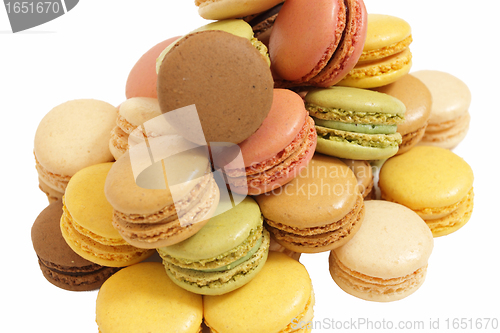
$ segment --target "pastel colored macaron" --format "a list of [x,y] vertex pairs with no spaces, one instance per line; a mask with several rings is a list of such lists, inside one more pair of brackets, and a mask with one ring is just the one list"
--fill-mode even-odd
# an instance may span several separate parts
[[272,30],[272,28],[284,1],[281,2],[269,9],[259,13],[242,17],[252,28],[254,32],[254,36],[267,46],[269,45],[269,41]]
[[311,328],[307,328],[305,323],[312,322],[314,315],[313,309],[315,302],[314,293],[308,272],[302,264],[282,253],[276,252],[270,252],[266,263],[261,271],[254,279],[244,286],[230,293],[217,296],[204,296],[204,320],[211,332],[226,333],[252,333],[256,332],[263,333],[288,332],[311,332]]
[[114,163],[102,163],[87,167],[77,172],[70,180],[63,199],[63,212],[60,222],[60,226],[63,237],[70,248],[83,258],[100,265],[114,267],[124,267],[141,261],[152,255],[155,251],[136,248],[128,244],[115,229],[112,224],[113,214],[113,209],[104,195],[104,187],[107,175]]
[[445,72],[433,70],[422,70],[412,73],[412,74],[423,82],[430,91],[432,98],[432,104],[431,113],[426,130],[421,142],[424,145],[431,145],[449,149],[455,148],[465,137],[469,129],[470,119],[469,109],[471,101],[471,92],[464,82],[451,74]]
[[100,333],[133,333],[140,332],[161,333],[165,332],[196,333],[201,332],[201,326],[203,318],[203,310],[202,297],[184,290],[173,283],[166,274],[162,264],[155,262],[143,262],[122,269],[102,285],[97,296],[95,312],[98,329]]
[[406,21],[400,18],[388,15],[376,14],[369,14],[368,19],[366,40],[363,47],[363,51],[356,65],[345,77],[338,85],[355,87],[360,88],[370,88],[379,87],[394,82],[409,72],[412,65],[412,56],[409,46],[412,41],[411,27]]
[[[115,127],[111,130],[111,137],[109,141],[109,148],[111,152],[116,160],[124,154],[129,149],[129,136],[139,127],[144,123],[149,120],[162,115],[157,98],[143,97],[132,97],[123,102],[118,108],[118,114]],[[148,136],[157,136],[164,133],[144,133]],[[142,131],[136,133],[142,135]]]
[[[185,138],[202,145],[211,142],[241,143],[258,129],[268,114],[272,104],[273,94],[273,79],[266,59],[252,44],[250,40],[219,30],[207,30],[189,34],[176,43],[163,59],[158,74],[158,99],[162,113],[169,113],[169,121]],[[196,116],[190,117],[180,109],[194,104],[196,108]]]
[[300,252],[291,251],[280,244],[275,240],[272,238],[271,237],[269,251],[281,252],[298,261],[299,261],[301,254]]
[[429,146],[416,146],[406,153],[387,160],[381,168],[379,176],[379,184],[382,199],[399,203],[408,207],[413,210],[424,219],[435,237],[447,235],[459,229],[469,221],[473,208],[473,183],[474,177],[471,167],[459,156],[444,148]]
[[384,93],[394,97],[401,101],[406,106],[405,118],[403,122],[397,125],[397,132],[401,134],[402,138],[402,142],[399,146],[398,155],[406,152],[419,143],[422,139],[426,130],[429,118],[431,114],[432,101],[433,101],[431,93],[424,83],[411,74],[407,74],[395,82],[375,89],[376,91]]
[[424,282],[427,270],[428,260],[432,252],[434,243],[432,235],[424,222],[416,213],[404,206],[391,202],[376,200],[372,200],[365,203],[366,210],[365,219],[360,229],[350,241],[343,246],[331,251],[329,259],[330,273],[333,279],[341,289],[354,296],[368,301],[385,302],[400,300],[414,293]]
[[274,23],[269,42],[269,50],[272,67],[277,87],[301,86],[308,85],[325,87],[333,85],[338,82],[355,66],[362,51],[367,29],[367,15],[363,0],[334,0],[309,1],[305,0],[287,0],[283,5]]
[[280,89],[274,89],[273,101],[270,112],[257,131],[239,145],[244,164],[244,170],[238,158],[224,165],[220,166],[226,175],[231,190],[237,193],[255,195],[271,191],[291,181],[310,161],[315,151],[317,135],[314,126],[314,122],[305,109],[304,104],[300,96],[290,90]]
[[367,161],[362,160],[340,159],[343,163],[347,165],[353,172],[358,182],[359,191],[363,196],[364,200],[376,199],[375,198],[374,177],[372,167]]
[[205,19],[214,20],[221,20],[235,18],[239,18],[259,13],[265,11],[283,1],[284,0],[249,0],[245,1],[233,0],[195,0],[195,4],[198,8],[199,15]]
[[[200,230],[214,212],[219,200],[219,189],[210,171],[210,165],[207,149],[199,149],[178,135],[167,135],[148,139],[148,146],[145,140],[129,149],[112,167],[106,179],[104,190],[106,197],[112,208],[112,224],[120,235],[130,244],[140,248],[153,249],[177,243],[193,235]],[[151,163],[150,154],[154,155],[155,163]],[[148,121],[144,126],[147,130]]]
[[73,291],[87,291],[98,289],[102,283],[119,269],[115,268],[102,266],[89,261],[76,254],[67,244],[61,234],[60,221],[63,211],[62,201],[58,200],[46,207],[37,217],[31,229],[31,236],[33,247],[38,258],[39,265],[44,277],[51,283],[56,286],[63,289]]
[[166,47],[178,40],[179,37],[172,37],[157,44],[147,51],[139,58],[130,71],[126,81],[125,94],[127,99],[137,97],[157,98],[157,85],[156,62],[157,58]]
[[206,295],[219,295],[227,293],[241,287],[249,282],[260,272],[266,261],[269,248],[269,233],[263,227],[263,221],[259,206],[252,198],[246,197],[233,208],[229,197],[219,203],[218,211],[200,231],[191,237],[179,243],[169,246],[156,249],[163,260],[168,276],[179,286],[194,293]]
[[39,123],[34,140],[34,152],[37,170],[40,182],[40,188],[50,197],[56,200],[62,197],[69,180],[76,172],[88,166],[99,163],[110,162],[114,160],[108,145],[111,131],[115,124],[118,109],[106,102],[92,99],[79,99],[62,103],[48,112]]
[[259,195],[256,199],[262,211],[267,229],[271,232],[272,237],[280,244],[291,251],[305,253],[314,253],[327,251],[340,246],[349,241],[354,235],[362,223],[364,214],[363,198],[359,191],[356,178],[351,170],[342,162],[335,158],[319,154],[315,154],[308,166],[293,180],[277,190]]
[[314,119],[318,138],[316,151],[325,154],[342,158],[360,160],[375,160],[389,158],[397,153],[399,145],[402,141],[401,135],[397,131],[397,125],[403,121],[406,109],[404,103],[389,95],[369,90],[356,88],[335,86],[330,88],[309,90],[304,99],[306,108]]

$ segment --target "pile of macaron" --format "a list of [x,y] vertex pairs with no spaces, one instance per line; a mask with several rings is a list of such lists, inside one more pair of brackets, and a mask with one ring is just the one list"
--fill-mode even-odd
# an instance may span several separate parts
[[173,36],[149,48],[129,72],[124,101],[118,106],[94,99],[71,100],[50,110],[39,124],[33,145],[40,187],[50,202],[32,225],[32,242],[44,277],[55,286],[72,291],[99,290],[96,302],[96,321],[100,333],[121,332],[311,332],[292,325],[313,320],[314,288],[306,268],[299,261],[301,253],[330,252],[329,268],[332,279],[345,292],[364,300],[383,302],[400,300],[415,292],[424,281],[435,238],[455,232],[469,221],[473,208],[473,172],[468,164],[451,150],[465,138],[469,124],[470,91],[462,81],[450,74],[434,70],[412,71],[411,26],[399,17],[367,13],[363,0],[292,0],[214,1],[196,0],[200,15],[211,22],[182,36]]

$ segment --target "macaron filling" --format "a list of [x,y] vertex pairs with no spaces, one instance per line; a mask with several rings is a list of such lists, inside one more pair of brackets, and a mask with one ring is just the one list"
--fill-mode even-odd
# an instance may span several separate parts
[[413,40],[411,35],[400,41],[385,47],[379,49],[369,50],[363,51],[358,61],[358,64],[362,63],[366,61],[370,61],[387,57],[400,52],[404,50],[409,47]]
[[316,125],[328,128],[345,131],[361,133],[368,134],[392,134],[396,133],[397,129],[397,125],[384,125],[366,124],[348,123],[330,120],[325,120],[313,117]]
[[316,127],[318,138],[323,140],[348,143],[371,148],[386,148],[393,147],[397,148],[402,141],[402,137],[399,133],[389,134],[368,134],[345,131],[317,126]]
[[317,119],[340,121],[341,122],[363,124],[371,124],[396,125],[400,123],[404,120],[404,115],[399,113],[365,112],[348,110],[340,108],[330,107],[315,104],[306,101],[305,106],[311,116]]

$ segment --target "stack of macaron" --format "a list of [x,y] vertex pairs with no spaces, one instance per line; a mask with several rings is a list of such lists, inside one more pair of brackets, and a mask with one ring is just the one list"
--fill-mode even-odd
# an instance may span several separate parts
[[[96,320],[100,332],[135,332],[140,328],[152,332],[201,332],[204,325],[212,332],[310,332],[309,328],[297,328],[293,320],[307,322],[313,319],[314,293],[308,272],[299,261],[301,253],[330,252],[329,269],[333,280],[345,292],[361,299],[383,302],[399,300],[412,294],[423,284],[435,237],[447,235],[464,226],[471,217],[473,205],[473,173],[469,165],[451,150],[466,136],[469,120],[470,93],[464,83],[448,73],[433,71],[410,72],[413,59],[408,47],[413,40],[409,24],[398,17],[368,13],[362,0],[307,0],[196,1],[201,17],[217,21],[156,44],[137,61],[126,80],[126,99],[117,107],[97,100],[73,100],[55,107],[42,119],[35,136],[35,154],[39,185],[51,203],[35,220],[31,237],[44,277],[58,287],[70,290],[100,289],[97,298]],[[265,291],[267,299],[258,298]]]

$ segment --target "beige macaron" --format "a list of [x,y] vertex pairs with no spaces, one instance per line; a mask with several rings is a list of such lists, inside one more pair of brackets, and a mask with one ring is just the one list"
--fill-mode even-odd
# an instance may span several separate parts
[[374,177],[372,167],[368,161],[363,160],[339,159],[344,163],[352,170],[358,182],[358,187],[360,192],[363,196],[364,200],[375,199]]
[[56,106],[45,115],[39,124],[34,138],[34,152],[41,190],[46,193],[49,199],[61,198],[71,177],[78,171],[88,166],[115,160],[108,147],[111,131],[114,126],[117,115],[117,109],[109,103],[92,99],[79,99],[69,101]]
[[[150,146],[139,144],[130,149],[115,162],[108,175],[105,186],[105,195],[114,210],[113,224],[123,238],[130,244],[140,248],[157,248],[177,243],[191,236],[200,230],[214,212],[219,201],[219,190],[212,175],[209,171],[209,160],[204,149],[188,149],[194,147],[181,137],[176,135],[164,136],[149,140]],[[161,147],[174,155],[169,158],[159,159],[153,164],[149,158],[149,151],[156,157],[154,147]],[[146,148],[141,154],[141,145]]]
[[362,299],[371,301],[384,302],[394,301],[407,297],[418,289],[424,281],[427,269],[427,263],[433,248],[433,236],[426,224],[415,212],[402,205],[386,201],[370,200],[365,203],[365,218],[359,230],[349,242],[331,252],[329,260],[331,277],[345,292]]
[[469,107],[471,103],[471,92],[465,83],[458,78],[448,73],[434,70],[420,70],[411,74],[422,81],[427,87],[431,93],[432,97],[432,104],[431,113],[425,133],[420,143],[422,145],[430,145],[448,149],[452,149],[458,145],[465,137],[469,128],[470,120]]

